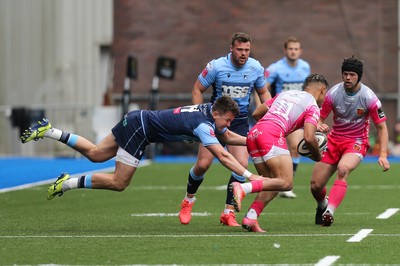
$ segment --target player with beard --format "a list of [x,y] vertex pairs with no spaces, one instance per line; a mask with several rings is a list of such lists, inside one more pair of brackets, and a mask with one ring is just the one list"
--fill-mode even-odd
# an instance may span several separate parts
[[[203,93],[211,86],[213,90],[211,100],[212,103],[222,96],[227,95],[233,98],[238,104],[240,109],[240,113],[232,122],[229,128],[232,131],[242,136],[247,136],[249,128],[248,119],[248,112],[251,94],[254,89],[262,102],[271,98],[270,94],[267,88],[264,69],[258,61],[250,57],[252,39],[248,34],[241,32],[237,32],[233,34],[231,41],[230,52],[225,56],[210,61],[198,77],[192,90],[192,98],[193,104],[199,104],[203,102]],[[214,157],[210,152],[201,145],[199,145],[197,160],[195,164],[189,171],[186,195],[182,201],[179,219],[182,224],[188,224],[192,218],[191,214],[192,208],[196,199],[195,195],[204,178],[206,172],[212,164]],[[232,173],[228,181],[227,192],[224,211],[221,214],[220,221],[223,225],[232,226],[240,226],[236,220],[234,209],[232,202],[233,195],[229,188],[229,184],[235,181],[244,182],[246,177]],[[242,146],[234,146],[227,144],[226,148],[246,169],[248,165],[248,158],[247,148]]]

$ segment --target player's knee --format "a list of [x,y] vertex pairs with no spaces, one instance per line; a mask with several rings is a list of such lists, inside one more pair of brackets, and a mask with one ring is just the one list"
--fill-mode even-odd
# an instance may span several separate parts
[[97,147],[91,149],[85,153],[84,154],[90,161],[95,163],[104,162],[114,157],[116,154],[99,149],[98,150]]
[[125,180],[121,178],[119,179],[118,177],[114,176],[115,178],[113,180],[113,190],[118,192],[122,192],[123,191],[128,187],[130,183],[130,178],[129,180]]
[[104,161],[103,154],[99,152],[95,149],[91,149],[85,153],[85,155],[90,161],[95,163],[99,162],[103,162]]
[[128,187],[129,183],[121,182],[116,182],[114,185],[114,190],[118,192],[122,192],[123,191]]
[[206,173],[210,166],[211,165],[205,162],[198,161],[195,166],[193,170],[195,174],[201,176],[199,175],[204,175]]
[[100,158],[95,156],[89,156],[87,157],[91,162],[95,163],[102,162],[105,161]]
[[315,181],[316,180],[311,180],[310,185],[311,192],[312,191],[318,191],[322,189],[323,189],[324,186],[320,183]]
[[348,176],[349,172],[348,168],[344,166],[339,165],[337,171],[339,179],[341,179],[347,176]]

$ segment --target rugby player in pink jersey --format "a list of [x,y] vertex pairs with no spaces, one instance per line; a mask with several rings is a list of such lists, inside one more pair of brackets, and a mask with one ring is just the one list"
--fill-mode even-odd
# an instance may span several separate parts
[[[322,160],[316,163],[314,167],[311,179],[311,192],[318,204],[316,211],[315,223],[324,226],[330,226],[334,220],[333,215],[336,209],[341,203],[345,196],[347,188],[347,180],[350,174],[361,162],[370,147],[368,137],[371,119],[375,125],[378,132],[378,139],[380,146],[378,164],[386,171],[391,167],[387,157],[388,132],[386,122],[386,117],[382,109],[382,104],[372,90],[368,87],[360,82],[363,72],[363,63],[357,58],[353,56],[344,60],[341,67],[342,75],[342,82],[332,87],[328,92],[321,109],[321,114],[318,129],[324,132],[328,132],[329,126],[323,122],[332,111],[333,113],[333,124],[332,129],[328,135],[328,144],[327,149],[323,154]],[[336,171],[336,179],[333,184],[328,197],[326,197],[326,185],[331,177]]]
[[320,107],[324,99],[327,91],[328,83],[322,75],[316,74],[311,74],[304,80],[304,91],[299,91],[295,90],[282,92],[273,98],[258,106],[252,115],[258,121],[255,126],[251,129],[247,137],[247,148],[250,155],[259,174],[267,178],[255,180],[242,184],[238,182],[234,182],[231,186],[234,196],[234,204],[238,212],[241,208],[241,202],[246,194],[259,192],[242,222],[242,227],[249,231],[256,232],[265,232],[258,224],[257,218],[268,203],[278,195],[279,191],[288,191],[292,189],[293,183],[293,172],[292,161],[285,137],[295,130],[304,127],[304,138],[311,153],[310,158],[316,161],[321,160],[318,142],[315,135],[320,114]]

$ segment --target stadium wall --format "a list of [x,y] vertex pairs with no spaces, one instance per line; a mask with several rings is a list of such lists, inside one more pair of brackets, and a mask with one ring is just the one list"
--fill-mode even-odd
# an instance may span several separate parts
[[123,84],[126,71],[126,59],[129,54],[138,59],[138,79],[132,81],[132,89],[133,101],[138,102],[141,108],[148,108],[148,102],[145,96],[149,94],[155,69],[155,62],[160,55],[177,59],[177,68],[174,80],[160,80],[159,92],[163,95],[179,94],[178,100],[166,100],[160,103],[160,109],[190,103],[190,91],[198,75],[210,59],[228,54],[231,34],[236,31],[248,32],[253,38],[252,55],[266,66],[282,57],[283,42],[289,36],[294,35],[300,39],[304,50],[302,57],[311,64],[312,71],[325,75],[332,86],[341,81],[340,68],[343,58],[355,55],[361,58],[365,64],[363,82],[375,90],[381,99],[387,115],[391,138],[393,138],[393,127],[399,117],[398,97],[398,0],[355,0],[351,1],[337,0],[330,1],[310,0],[277,0],[227,1],[203,0],[199,1],[169,0],[162,1],[154,0],[114,0],[114,40],[112,46],[112,52],[115,61],[113,85],[108,94],[114,96],[108,100],[117,103],[123,88]]

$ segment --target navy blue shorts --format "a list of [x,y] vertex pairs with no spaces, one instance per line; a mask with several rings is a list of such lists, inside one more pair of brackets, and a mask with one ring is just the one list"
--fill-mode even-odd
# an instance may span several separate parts
[[231,123],[231,127],[230,125],[229,130],[243,136],[247,137],[248,132],[249,130],[248,117],[246,116],[244,117],[236,117]]
[[140,160],[143,156],[145,149],[149,144],[144,131],[141,114],[142,110],[137,110],[131,112],[124,116],[124,117],[112,130],[115,140],[121,148],[122,148],[135,158]]

